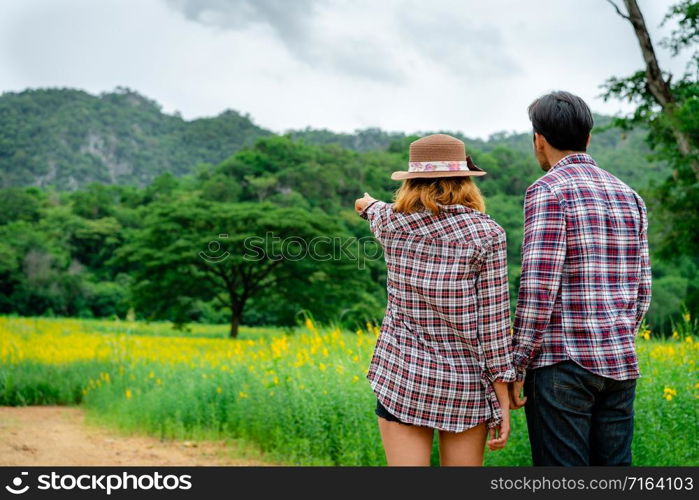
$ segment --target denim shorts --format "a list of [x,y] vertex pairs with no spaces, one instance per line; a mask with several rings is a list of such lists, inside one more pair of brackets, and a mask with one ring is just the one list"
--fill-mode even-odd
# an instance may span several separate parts
[[406,425],[413,425],[402,421],[388,411],[381,403],[377,397],[377,403],[375,411],[376,415],[389,421],[396,422]]

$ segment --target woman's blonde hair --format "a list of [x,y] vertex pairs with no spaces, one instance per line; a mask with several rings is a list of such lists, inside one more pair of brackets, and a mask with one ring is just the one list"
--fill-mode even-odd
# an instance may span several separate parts
[[435,215],[439,214],[438,204],[444,205],[459,204],[481,212],[485,212],[485,202],[480,190],[470,177],[443,177],[439,178],[411,178],[404,181],[395,193],[394,212],[411,213],[425,209],[429,210]]

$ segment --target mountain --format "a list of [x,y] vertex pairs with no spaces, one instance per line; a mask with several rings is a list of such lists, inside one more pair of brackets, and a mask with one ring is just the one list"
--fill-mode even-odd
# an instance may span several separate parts
[[[93,95],[81,90],[66,88],[31,89],[20,92],[5,92],[0,98],[0,187],[25,186],[53,187],[70,192],[93,182],[145,186],[160,174],[168,172],[176,176],[191,174],[199,163],[219,164],[241,149],[252,145],[260,138],[274,133],[254,124],[249,116],[228,109],[214,117],[186,120],[178,114],[165,114],[158,103],[128,88],[118,86],[114,91]],[[648,162],[648,148],[643,141],[644,131],[625,132],[601,127],[594,131],[590,152],[604,166],[634,187],[645,186],[650,179],[668,175],[664,164]],[[415,138],[400,132],[388,132],[375,128],[359,130],[352,134],[307,128],[286,133],[290,138],[317,145],[334,145],[356,151],[389,150],[406,152],[408,143]],[[467,138],[456,132],[443,131],[462,138],[470,151],[531,155],[531,133],[510,134],[497,132],[485,140]],[[612,118],[596,115],[596,123],[606,127]]]
[[165,114],[157,103],[127,88],[119,87],[115,91],[97,96],[76,89],[41,89],[1,94],[0,100],[0,187],[35,185],[41,187],[52,185],[61,190],[74,190],[91,182],[146,185],[159,174],[169,172],[178,176],[191,172],[197,163],[218,163],[236,151],[271,133],[253,124],[249,118],[229,109],[214,117],[187,121],[177,114]]

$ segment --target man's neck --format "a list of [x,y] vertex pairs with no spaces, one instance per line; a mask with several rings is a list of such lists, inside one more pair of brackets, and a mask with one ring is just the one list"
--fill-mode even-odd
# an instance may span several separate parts
[[563,151],[559,150],[550,150],[547,154],[547,159],[551,168],[558,163],[567,156],[574,154],[586,154],[586,152],[582,151],[567,150]]

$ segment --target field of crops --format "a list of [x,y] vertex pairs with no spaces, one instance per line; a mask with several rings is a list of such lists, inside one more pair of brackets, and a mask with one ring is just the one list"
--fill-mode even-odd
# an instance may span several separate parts
[[[239,340],[226,338],[227,326],[194,325],[190,333],[176,332],[166,323],[6,317],[0,316],[0,405],[59,404],[83,404],[92,419],[125,430],[135,429],[163,437],[187,439],[232,437],[251,443],[283,463],[311,465],[381,465],[385,463],[373,409],[375,400],[365,375],[379,327],[370,324],[355,332],[344,332],[335,327],[320,328],[308,319],[305,326],[289,331],[272,328],[242,328]],[[697,320],[686,315],[671,339],[660,340],[646,330],[637,339],[642,373],[637,390],[634,465],[699,465],[698,426],[699,394]],[[513,433],[506,450],[486,454],[486,465],[531,465],[523,410],[513,412]]]

